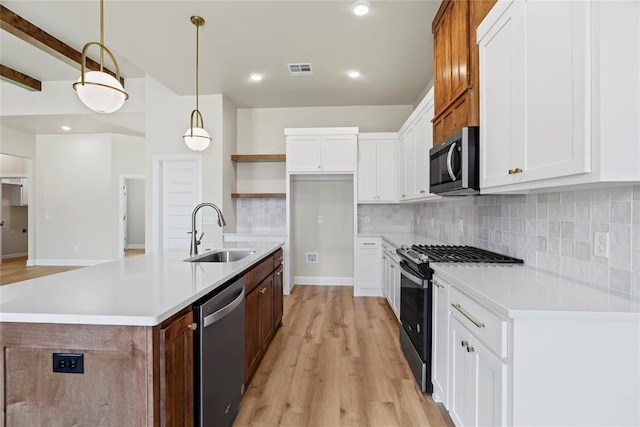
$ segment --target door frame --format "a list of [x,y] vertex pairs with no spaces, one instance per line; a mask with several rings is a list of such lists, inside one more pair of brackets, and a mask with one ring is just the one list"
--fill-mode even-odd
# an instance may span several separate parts
[[[124,228],[124,224],[121,219],[123,214],[127,214],[124,211],[123,213],[126,202],[125,198],[122,193],[122,189],[125,184],[127,180],[139,180],[146,181],[146,177],[143,175],[121,174],[119,175],[118,198],[119,202],[118,217],[118,228],[119,232],[118,237],[118,259],[124,258],[125,245],[124,244],[124,238],[126,231]],[[146,218],[146,212],[145,215]]]
[[195,163],[198,186],[196,193],[196,200],[202,201],[202,156],[197,154],[192,155],[156,155],[152,157],[152,162],[151,201],[150,203],[151,209],[147,209],[146,218],[149,219],[149,212],[151,216],[150,229],[145,234],[145,244],[146,252],[157,251],[161,250],[163,246],[162,225],[162,197],[163,193],[162,174],[165,164],[171,162],[180,162],[191,161]]

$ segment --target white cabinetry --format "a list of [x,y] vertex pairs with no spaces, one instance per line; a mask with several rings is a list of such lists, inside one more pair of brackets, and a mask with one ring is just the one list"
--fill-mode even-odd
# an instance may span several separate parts
[[287,157],[286,165],[288,172],[315,173],[355,173],[357,162],[357,138],[358,128],[325,128],[293,129],[285,129]]
[[389,242],[383,239],[382,242],[382,281],[383,295],[399,321],[400,319],[400,280],[401,273],[399,263],[399,259],[396,253],[396,247]]
[[412,200],[420,200],[437,197],[429,192],[429,151],[432,147],[433,143],[432,119],[434,114],[433,90],[432,88],[399,130],[398,171],[398,196],[399,201]]
[[433,396],[434,401],[442,402],[446,407],[448,404],[448,400],[449,348],[448,344],[449,336],[449,313],[448,298],[449,284],[443,280],[434,276],[432,281],[433,287],[433,315],[432,350],[432,382],[434,387]]
[[449,349],[450,353],[450,379],[449,410],[454,423],[459,426],[498,426],[507,424],[507,378],[508,366],[506,361],[493,352],[506,355],[506,320],[501,319],[452,287],[449,298],[451,315]]
[[640,86],[637,73],[640,56],[640,6],[639,2],[587,2],[578,0],[561,2],[499,0],[477,29],[480,57],[480,157],[480,184],[482,193],[537,189],[600,182],[640,180],[640,148],[637,142],[640,132],[636,124],[640,111],[640,103],[628,93],[638,93]]
[[355,273],[354,296],[382,296],[381,275],[382,270],[381,265],[380,237],[356,237],[356,252]]
[[9,189],[10,206],[16,207],[27,206],[28,204],[28,178],[2,178],[2,184],[6,184]]
[[379,202],[396,202],[396,167],[395,158],[397,133],[361,133],[358,138],[358,168],[357,172],[358,186],[358,201],[362,203]]

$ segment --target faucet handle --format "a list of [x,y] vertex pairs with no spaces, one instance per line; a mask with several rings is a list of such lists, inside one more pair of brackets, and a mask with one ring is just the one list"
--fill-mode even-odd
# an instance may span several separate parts
[[201,233],[200,238],[196,240],[196,244],[199,245],[201,244],[201,241],[205,233],[203,233],[205,232]]

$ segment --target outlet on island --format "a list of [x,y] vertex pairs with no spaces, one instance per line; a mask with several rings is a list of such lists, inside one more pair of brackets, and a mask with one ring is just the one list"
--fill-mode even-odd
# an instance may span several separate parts
[[61,373],[65,373],[84,374],[84,359],[83,354],[61,353],[53,353],[53,372]]

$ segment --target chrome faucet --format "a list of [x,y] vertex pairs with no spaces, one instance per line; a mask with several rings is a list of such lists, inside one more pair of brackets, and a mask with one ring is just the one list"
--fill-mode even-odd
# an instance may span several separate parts
[[211,207],[216,210],[218,215],[218,219],[217,224],[221,227],[225,226],[226,224],[224,217],[220,209],[214,204],[208,202],[204,202],[197,205],[194,209],[192,213],[192,228],[190,233],[191,235],[190,257],[198,254],[198,248],[204,235],[204,232],[201,234],[199,239],[197,238],[196,221],[196,217],[197,213],[202,207],[207,206]]

